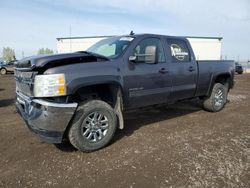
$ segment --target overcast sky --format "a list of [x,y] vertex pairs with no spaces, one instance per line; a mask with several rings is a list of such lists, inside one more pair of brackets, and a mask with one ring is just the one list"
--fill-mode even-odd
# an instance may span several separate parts
[[219,36],[223,37],[222,54],[228,58],[238,60],[238,57],[243,60],[250,59],[250,0],[148,0],[67,0],[0,0],[0,49],[8,46],[15,49],[17,58],[20,58],[23,50],[25,56],[36,54],[39,48],[46,47],[56,50],[56,37],[68,37],[70,34],[70,25],[72,29],[72,36],[114,35],[127,34],[132,30],[136,33],[153,33],[170,35],[193,36]]

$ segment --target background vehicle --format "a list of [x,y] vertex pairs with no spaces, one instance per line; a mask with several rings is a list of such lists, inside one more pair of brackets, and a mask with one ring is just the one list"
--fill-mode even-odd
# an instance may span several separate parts
[[237,72],[239,74],[243,74],[243,66],[240,64],[236,62],[235,65],[235,72]]
[[3,75],[9,73],[14,73],[14,69],[17,62],[18,61],[14,61],[7,63],[0,66],[0,74]]
[[1,61],[0,62],[0,69],[1,71],[1,67],[6,64],[5,62]]
[[86,51],[73,53],[31,57],[19,61],[15,73],[17,97],[16,105],[19,112],[31,130],[39,134],[42,139],[50,143],[61,143],[63,138],[67,138],[74,147],[82,151],[94,151],[107,145],[113,137],[117,128],[123,129],[124,125],[123,118],[123,111],[159,104],[166,104],[185,99],[189,99],[198,97],[203,100],[204,109],[211,112],[217,112],[223,109],[227,101],[227,94],[234,84],[235,65],[233,61],[196,61],[192,48],[186,38],[147,34],[141,35],[132,35],[109,38],[95,44]]

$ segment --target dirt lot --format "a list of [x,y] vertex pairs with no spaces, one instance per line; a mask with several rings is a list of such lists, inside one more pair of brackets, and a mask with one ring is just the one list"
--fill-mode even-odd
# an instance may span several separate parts
[[13,75],[0,76],[0,187],[43,187],[47,186],[64,187],[183,187],[250,187],[250,74],[241,76],[236,76],[236,85],[229,95],[229,102],[224,110],[218,113],[210,113],[203,111],[195,101],[179,103],[171,106],[138,111],[126,115],[125,127],[124,131],[118,131],[112,144],[102,150],[88,154],[75,151],[69,144],[53,145],[42,143],[38,137],[29,131],[25,124],[15,111],[14,103],[14,92],[15,88]]

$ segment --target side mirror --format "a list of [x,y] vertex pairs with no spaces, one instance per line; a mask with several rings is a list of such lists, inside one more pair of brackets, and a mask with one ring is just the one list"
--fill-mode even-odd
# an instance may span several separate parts
[[156,46],[147,46],[145,50],[145,63],[152,64],[156,63]]
[[129,62],[136,62],[137,58],[137,56],[129,56]]

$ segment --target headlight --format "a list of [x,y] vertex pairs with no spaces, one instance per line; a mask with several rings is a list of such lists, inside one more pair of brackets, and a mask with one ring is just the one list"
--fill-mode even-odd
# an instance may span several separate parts
[[49,97],[66,95],[65,74],[52,74],[50,75],[39,75],[35,76],[34,87],[34,96],[37,97]]

